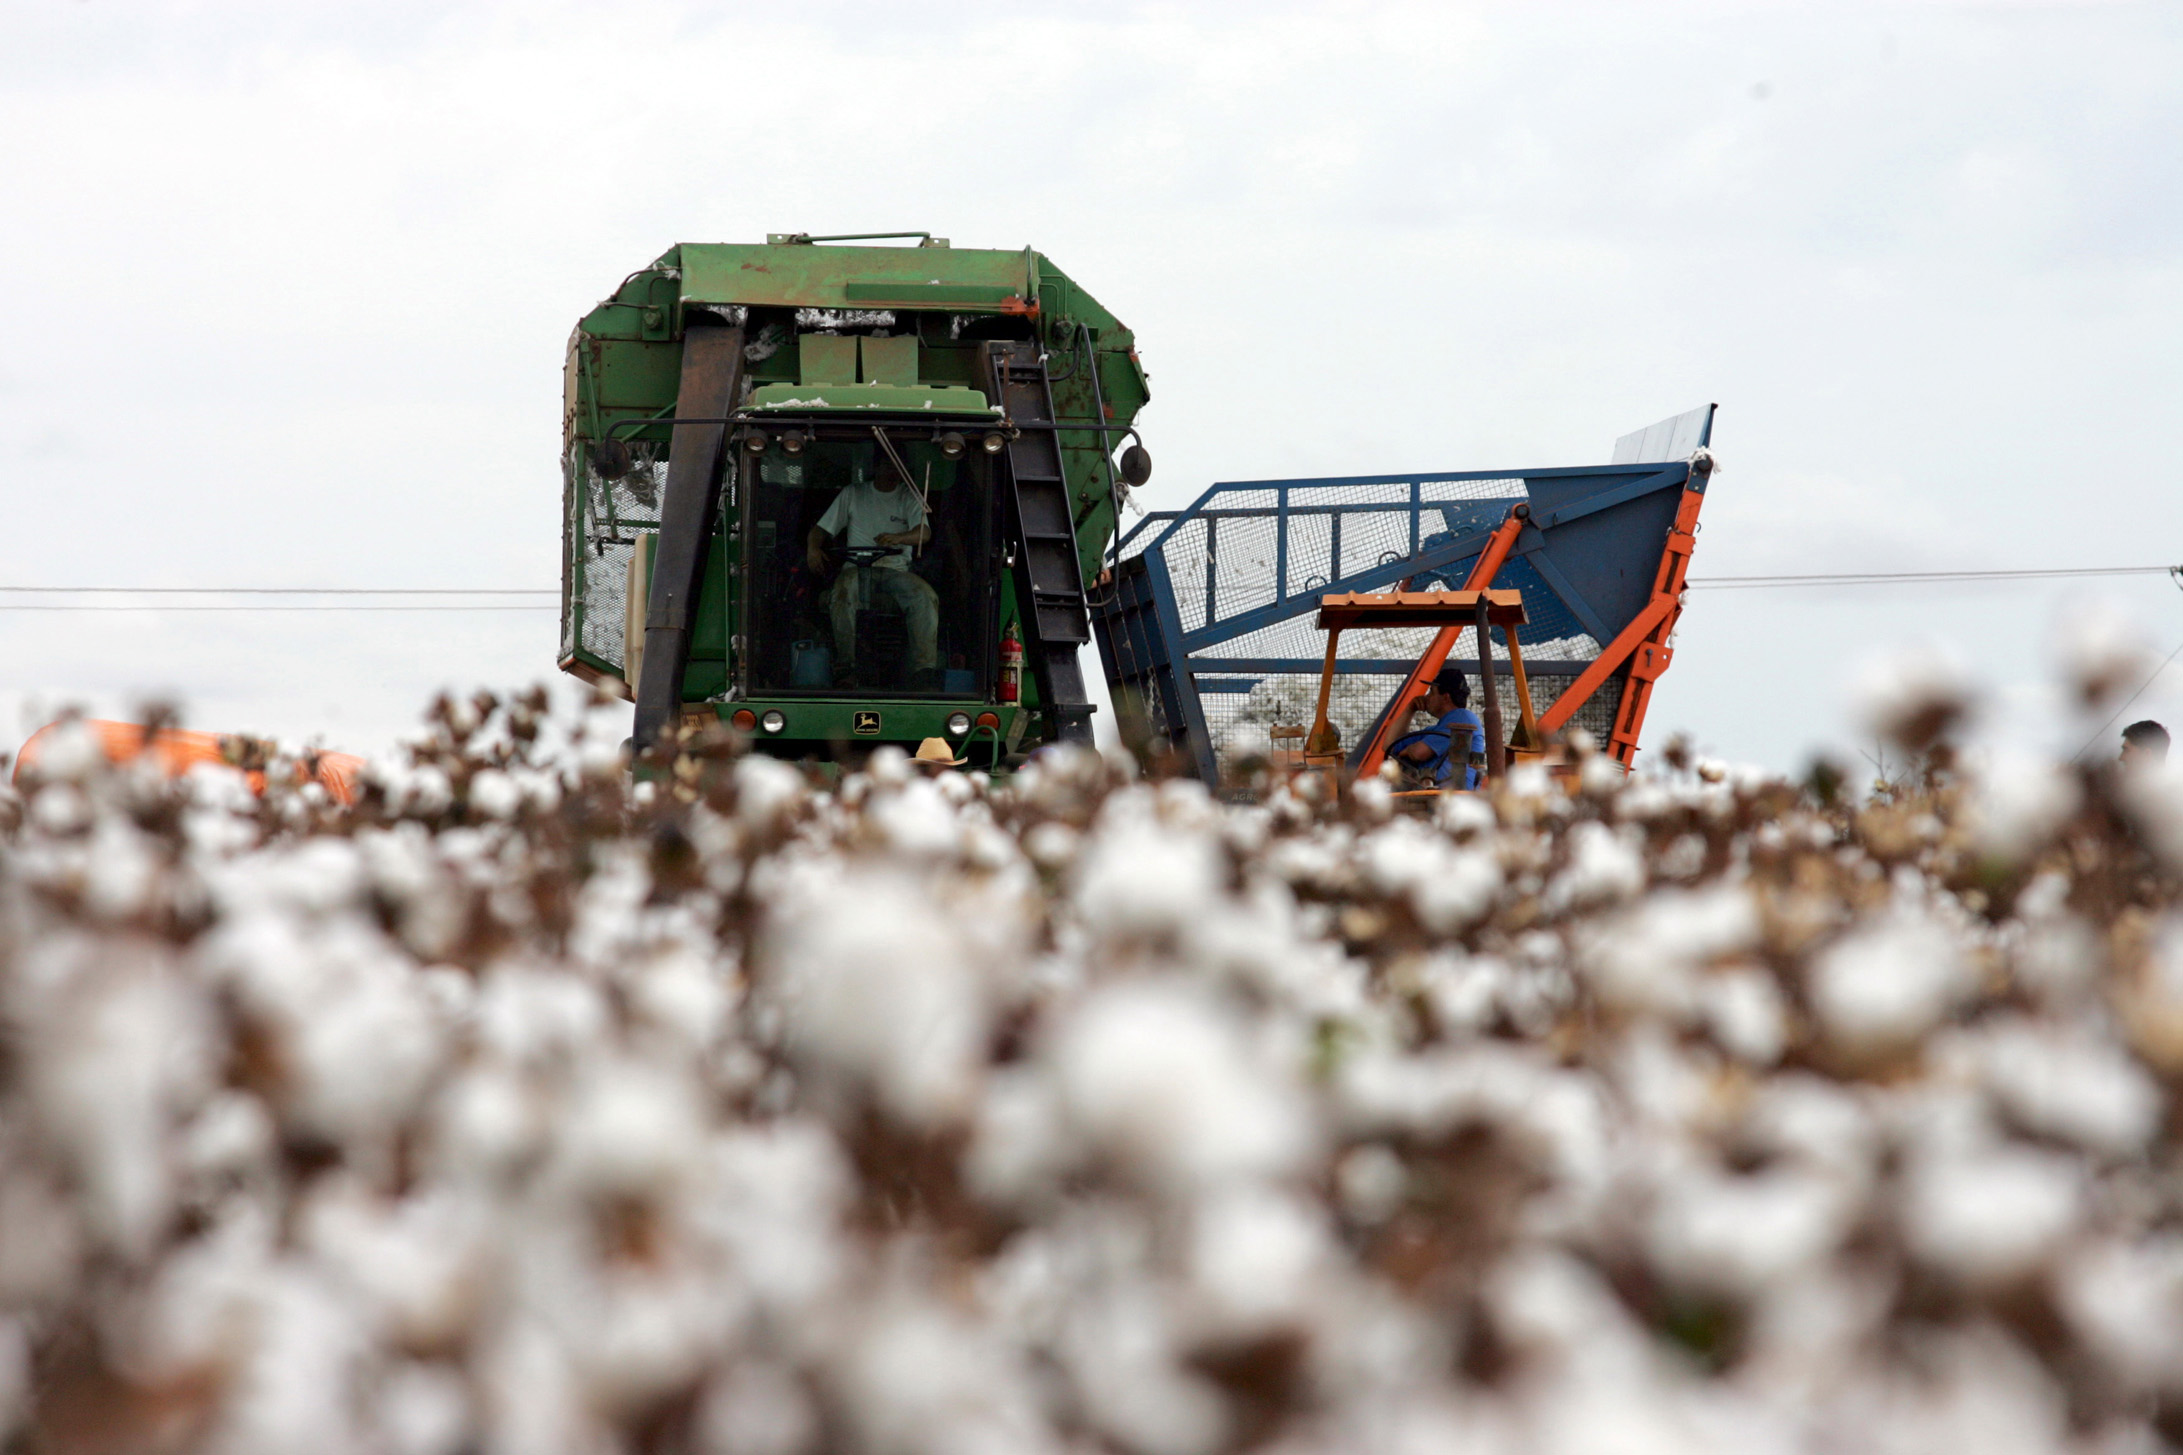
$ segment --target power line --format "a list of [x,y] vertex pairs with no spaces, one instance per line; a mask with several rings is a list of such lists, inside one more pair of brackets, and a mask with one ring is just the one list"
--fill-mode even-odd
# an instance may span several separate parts
[[1686,584],[1695,589],[1754,589],[1872,585],[1970,583],[1991,581],[2109,577],[2170,574],[2183,568],[2160,565],[2146,566],[2034,569],[1832,573],[1692,577]]
[[494,605],[435,604],[403,605],[307,605],[285,604],[210,605],[147,603],[136,604],[22,603],[0,602],[0,612],[292,612],[440,612],[557,611],[554,605],[542,603],[509,603]]
[[186,595],[379,596],[559,596],[558,590],[534,588],[285,588],[252,586],[244,587],[198,587],[18,586],[0,585],[0,593],[15,594]]

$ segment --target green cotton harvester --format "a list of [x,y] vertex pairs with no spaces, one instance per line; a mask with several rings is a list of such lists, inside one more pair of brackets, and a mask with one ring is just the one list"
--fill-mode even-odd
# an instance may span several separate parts
[[1131,424],[1149,395],[1130,331],[1037,251],[963,250],[924,233],[820,238],[791,233],[753,244],[682,244],[627,279],[577,325],[567,352],[564,399],[565,535],[561,667],[635,700],[633,747],[641,754],[673,740],[681,727],[725,722],[749,734],[756,749],[791,758],[849,759],[880,745],[945,740],[956,757],[998,769],[1046,743],[1089,740],[1092,709],[1077,652],[1090,638],[1087,596],[1106,576],[1121,502],[1151,471]]

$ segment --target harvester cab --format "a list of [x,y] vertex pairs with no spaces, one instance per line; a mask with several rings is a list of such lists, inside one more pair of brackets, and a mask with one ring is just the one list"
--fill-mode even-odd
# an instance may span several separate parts
[[1089,741],[1092,706],[1077,655],[1126,491],[1150,474],[1131,422],[1149,395],[1130,332],[1036,251],[957,250],[926,234],[821,239],[775,234],[763,245],[681,245],[629,279],[579,324],[569,346],[565,394],[565,533],[562,668],[633,697],[638,752],[669,742],[680,725],[726,721],[778,756],[837,758],[938,737],[990,768],[1048,742]]

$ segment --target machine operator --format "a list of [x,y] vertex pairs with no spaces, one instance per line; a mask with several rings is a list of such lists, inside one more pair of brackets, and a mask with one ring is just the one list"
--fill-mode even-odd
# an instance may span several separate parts
[[1431,726],[1396,740],[1389,748],[1390,755],[1403,761],[1436,786],[1477,789],[1485,760],[1485,742],[1482,718],[1466,706],[1469,694],[1468,680],[1458,668],[1446,667],[1441,671],[1423,697],[1421,708],[1434,720]]
[[912,548],[926,544],[931,534],[925,506],[888,461],[881,461],[874,479],[852,483],[835,498],[807,538],[807,561],[812,571],[823,578],[828,570],[830,547],[841,539],[853,551],[894,548],[864,563],[843,564],[828,594],[838,678],[855,680],[856,612],[880,597],[892,601],[906,618],[913,683],[919,688],[937,687],[938,595],[927,581],[911,572]]

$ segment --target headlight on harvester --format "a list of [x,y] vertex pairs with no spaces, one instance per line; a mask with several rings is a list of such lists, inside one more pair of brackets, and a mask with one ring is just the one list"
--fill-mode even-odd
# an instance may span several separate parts
[[984,435],[981,442],[984,450],[989,454],[997,454],[1005,448],[1007,441],[1004,435],[996,431]]
[[946,728],[950,735],[961,736],[969,731],[972,723],[968,713],[958,711],[951,714],[946,720]]
[[785,717],[781,711],[776,709],[766,711],[760,720],[761,727],[769,734],[777,734],[783,731],[785,727]]
[[767,436],[761,431],[754,430],[745,437],[744,447],[752,455],[763,455],[769,448],[769,441]]

